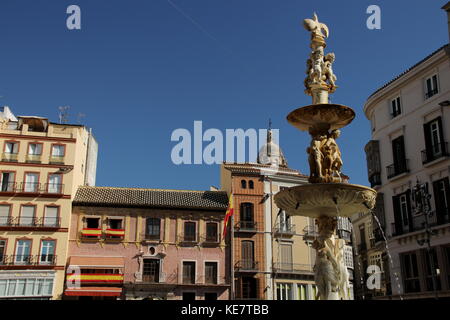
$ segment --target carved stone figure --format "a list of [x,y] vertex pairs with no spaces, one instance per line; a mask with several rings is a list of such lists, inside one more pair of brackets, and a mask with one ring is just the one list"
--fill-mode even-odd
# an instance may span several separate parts
[[[326,182],[340,182],[341,178],[340,179],[341,168],[343,164],[341,157],[341,153],[335,139],[337,139],[340,135],[340,130],[334,130],[327,135],[326,141],[323,145],[321,150],[323,155],[322,174],[325,178]],[[340,181],[334,181],[338,179]]]
[[329,83],[330,87],[330,92],[334,92],[336,89],[336,84],[337,78],[334,73],[333,71],[332,64],[334,63],[335,59],[335,55],[334,53],[330,53],[325,56],[324,61],[323,73],[324,75],[324,81]]
[[311,32],[311,38],[313,41],[316,40],[321,40],[324,42],[324,38],[328,38],[329,34],[329,30],[327,26],[319,21],[316,13],[314,13],[313,18],[314,19],[305,19],[304,21],[304,25],[305,29]]
[[321,182],[323,177],[322,170],[322,164],[324,157],[322,151],[322,144],[326,141],[327,137],[318,133],[317,133],[310,129],[310,134],[312,135],[312,139],[311,144],[309,148],[307,148],[307,152],[309,155],[309,159],[308,157],[310,168],[310,182],[314,183]]
[[311,83],[317,84],[321,84],[322,82],[323,75],[324,57],[320,50],[318,50],[312,53],[312,67],[309,72],[310,76],[310,79]]

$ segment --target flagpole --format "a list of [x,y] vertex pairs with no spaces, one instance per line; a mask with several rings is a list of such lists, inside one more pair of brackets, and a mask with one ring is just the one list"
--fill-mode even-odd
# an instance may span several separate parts
[[[235,291],[234,270],[234,252],[233,248],[234,244],[234,209],[235,205],[234,200],[233,198],[233,214],[231,215],[230,238],[230,246],[231,264],[231,268],[230,266],[231,272],[231,280],[230,278],[231,284],[231,300],[235,300]],[[230,197],[234,196],[233,195],[231,187],[231,192]]]

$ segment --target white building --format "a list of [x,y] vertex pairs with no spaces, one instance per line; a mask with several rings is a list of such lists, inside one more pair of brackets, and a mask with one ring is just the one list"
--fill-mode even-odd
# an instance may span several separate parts
[[[366,146],[369,180],[379,194],[376,213],[389,240],[388,244],[393,261],[388,263],[392,295],[399,298],[425,298],[434,296],[430,256],[436,267],[438,296],[450,296],[450,192],[449,187],[450,163],[448,143],[450,139],[450,45],[445,45],[373,93],[368,99],[364,107],[365,116],[371,121],[372,139]],[[424,245],[419,245],[418,241],[425,237],[424,223],[425,219],[424,214],[414,209],[414,203],[411,194],[417,180],[428,184],[433,214],[428,218],[436,235],[431,238],[432,252],[428,254]],[[443,9],[449,12],[450,2]],[[375,234],[380,233],[374,224]]]

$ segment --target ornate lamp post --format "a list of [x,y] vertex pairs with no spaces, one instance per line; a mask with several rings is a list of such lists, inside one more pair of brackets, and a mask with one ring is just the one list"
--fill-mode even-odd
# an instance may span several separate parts
[[428,218],[433,215],[430,202],[431,196],[428,191],[428,183],[421,183],[417,180],[416,184],[413,189],[412,195],[415,206],[415,212],[417,213],[422,212],[424,215],[425,238],[416,241],[420,246],[427,245],[427,254],[430,262],[433,290],[436,299],[438,299],[436,277],[435,273],[436,271],[435,264],[433,256],[431,252],[431,237],[437,233],[431,229],[429,223]]

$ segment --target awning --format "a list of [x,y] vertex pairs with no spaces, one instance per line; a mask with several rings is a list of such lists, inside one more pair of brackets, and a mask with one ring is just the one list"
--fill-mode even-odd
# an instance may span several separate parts
[[71,256],[69,266],[76,266],[82,268],[82,267],[89,268],[124,268],[124,257],[112,257],[90,256]]
[[120,296],[122,291],[122,288],[114,287],[84,287],[80,288],[66,289],[64,293],[67,296]]

